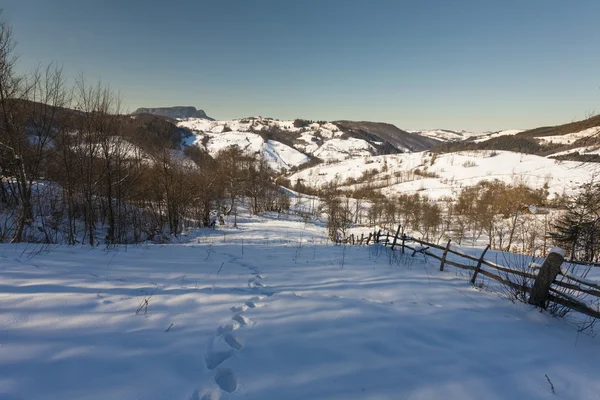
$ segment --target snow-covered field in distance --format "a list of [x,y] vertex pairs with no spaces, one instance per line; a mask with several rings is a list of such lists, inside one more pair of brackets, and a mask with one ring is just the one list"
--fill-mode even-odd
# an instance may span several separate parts
[[456,142],[465,141],[482,142],[496,137],[514,135],[523,131],[524,130],[517,129],[505,130],[492,132],[488,131],[484,132],[474,132],[462,130],[432,129],[434,130],[407,130],[407,132],[419,134],[419,135],[447,142]]
[[[55,246],[48,253],[33,245],[0,244],[0,398],[5,399],[284,399],[578,399],[595,399],[600,391],[600,350],[598,339],[579,332],[568,319],[558,319],[520,303],[514,303],[468,284],[468,277],[452,268],[440,273],[438,261],[396,253],[392,258],[381,247],[334,246],[327,242],[323,225],[272,215],[238,218],[239,226],[189,232],[186,244],[121,247],[108,251],[99,248]],[[549,378],[557,394],[552,394]]]
[[[421,192],[433,199],[453,197],[464,187],[470,186],[484,180],[490,181],[496,179],[509,183],[525,183],[537,189],[546,186],[551,196],[565,193],[569,194],[577,191],[581,184],[588,182],[597,174],[599,166],[593,163],[583,164],[578,162],[560,161],[538,156],[504,151],[467,151],[454,153],[435,154],[426,152],[376,156],[365,159],[354,159],[328,165],[318,165],[298,172],[290,176],[292,184],[300,180],[308,186],[319,187],[330,182],[337,181],[349,190],[369,184],[374,187],[382,187],[385,194]],[[358,179],[369,170],[379,171],[364,183],[351,183],[348,179]],[[432,176],[422,176],[423,171]]]

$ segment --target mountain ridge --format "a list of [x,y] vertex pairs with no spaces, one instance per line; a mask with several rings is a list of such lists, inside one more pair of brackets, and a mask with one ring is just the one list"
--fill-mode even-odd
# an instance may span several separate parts
[[148,108],[142,107],[135,110],[131,115],[148,114],[166,117],[174,119],[189,118],[200,118],[210,120],[215,120],[208,116],[203,110],[199,110],[192,106],[172,106],[170,107],[154,107]]

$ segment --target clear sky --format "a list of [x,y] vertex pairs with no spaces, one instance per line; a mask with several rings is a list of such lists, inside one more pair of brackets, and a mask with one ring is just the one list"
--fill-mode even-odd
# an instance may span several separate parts
[[59,62],[71,77],[83,72],[91,81],[100,79],[120,91],[129,110],[144,106],[194,105],[219,120],[259,115],[282,119],[303,118],[318,120],[352,119],[391,122],[404,129],[442,128],[480,130],[526,128],[572,122],[600,110],[600,0],[388,0],[215,0],[211,1],[117,0],[2,0],[3,19],[13,26],[21,67],[27,70],[40,63]]

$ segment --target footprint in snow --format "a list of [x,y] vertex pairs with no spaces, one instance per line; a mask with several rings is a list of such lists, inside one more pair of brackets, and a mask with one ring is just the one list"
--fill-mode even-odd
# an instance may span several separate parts
[[261,283],[256,281],[253,281],[248,283],[248,287],[252,288],[253,289],[257,289],[262,288],[265,286]]
[[227,333],[224,337],[224,341],[232,348],[236,350],[241,350],[243,347],[243,345],[238,337],[230,333]]
[[240,325],[237,323],[231,323],[233,324],[228,324],[220,326],[217,329],[216,335],[219,336],[223,335],[225,333],[231,332],[239,329]]
[[237,314],[233,316],[232,319],[240,324],[240,325],[245,326],[249,325],[253,322],[248,318],[246,317],[241,314]]
[[230,308],[231,311],[235,313],[238,313],[246,311],[248,309],[248,305],[246,304],[239,306],[234,306]]
[[209,370],[213,370],[225,361],[230,358],[235,354],[234,350],[228,350],[226,351],[208,352],[205,357],[206,366]]
[[233,393],[237,388],[237,380],[235,375],[231,369],[227,368],[222,368],[217,371],[214,379],[216,384],[220,387],[220,389],[228,393]]
[[257,302],[252,300],[249,300],[245,302],[245,305],[250,308],[258,308],[263,307],[263,305]]

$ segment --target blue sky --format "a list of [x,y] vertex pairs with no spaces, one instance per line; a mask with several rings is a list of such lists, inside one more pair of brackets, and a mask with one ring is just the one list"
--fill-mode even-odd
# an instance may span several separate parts
[[286,119],[301,117],[316,120],[352,119],[391,122],[404,129],[437,128],[483,130],[526,128],[570,122],[600,110],[600,1],[590,0],[478,0],[365,1],[345,0],[257,0],[171,1],[145,0],[2,0],[3,19],[12,25],[23,70],[53,61],[63,65],[69,77],[83,72],[89,80],[99,80],[120,91],[129,110],[144,106],[195,105],[219,120],[257,115]]

